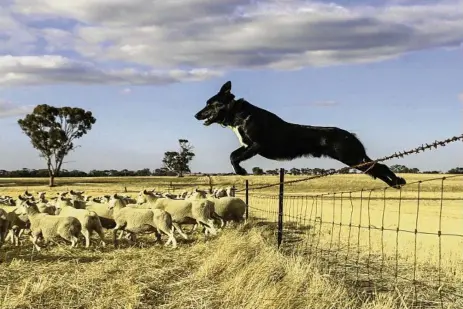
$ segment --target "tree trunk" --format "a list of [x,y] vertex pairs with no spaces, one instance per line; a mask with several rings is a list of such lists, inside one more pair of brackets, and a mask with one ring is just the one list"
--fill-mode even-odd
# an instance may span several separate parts
[[49,182],[49,187],[53,187],[55,186],[54,179],[55,181],[55,177],[54,175],[50,175]]

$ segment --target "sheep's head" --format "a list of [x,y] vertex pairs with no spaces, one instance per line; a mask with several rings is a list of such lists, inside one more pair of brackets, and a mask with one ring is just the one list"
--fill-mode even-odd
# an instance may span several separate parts
[[37,193],[39,200],[44,200],[46,195],[46,192],[39,192]]
[[125,200],[126,199],[124,199],[116,193],[112,196],[108,203],[108,209],[112,210],[113,209],[116,207],[117,207],[121,208],[126,206],[127,204]]
[[69,206],[74,207],[74,202],[71,198],[67,198],[63,196],[59,196],[55,205],[56,208],[62,208],[66,206]]
[[19,212],[21,214],[27,214],[39,212],[38,208],[35,202],[28,200],[30,199],[26,199],[21,202]]

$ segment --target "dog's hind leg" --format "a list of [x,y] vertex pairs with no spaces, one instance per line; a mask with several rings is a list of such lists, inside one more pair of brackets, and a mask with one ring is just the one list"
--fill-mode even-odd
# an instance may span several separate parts
[[243,146],[237,149],[230,154],[230,160],[234,170],[236,174],[241,175],[247,175],[247,171],[238,164],[241,162],[247,160],[253,157],[258,154],[259,148],[260,148],[258,144],[253,144],[247,147]]
[[[357,140],[353,135],[344,140],[349,144],[339,143],[334,143],[328,154],[331,158],[335,159],[351,167],[364,163],[372,161],[367,155],[364,147],[359,140]],[[385,165],[380,163],[373,163],[373,165],[369,164],[355,168],[375,178],[378,178],[390,186],[397,189],[406,184],[405,179],[397,176]]]

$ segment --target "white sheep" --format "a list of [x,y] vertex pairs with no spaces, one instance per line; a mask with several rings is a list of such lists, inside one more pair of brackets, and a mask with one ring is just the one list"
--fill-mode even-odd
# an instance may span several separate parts
[[27,214],[23,214],[24,210],[21,205],[20,207],[23,211],[22,213],[19,208],[15,208],[11,211],[7,212],[7,219],[9,222],[9,230],[5,240],[6,241],[9,239],[14,246],[19,246],[19,239],[23,233],[26,229],[30,229],[30,222]]
[[29,219],[31,224],[30,229],[31,229],[32,243],[39,252],[41,249],[37,242],[41,237],[47,243],[55,238],[59,236],[64,239],[71,242],[71,248],[76,247],[78,242],[78,236],[81,232],[81,225],[77,218],[67,216],[69,217],[54,216],[39,212],[37,207],[34,202],[28,201],[24,201],[22,206]]
[[135,241],[135,234],[146,231],[152,231],[156,233],[156,237],[158,241],[161,239],[161,231],[169,237],[165,245],[166,246],[171,242],[173,248],[177,248],[177,242],[174,235],[174,228],[172,224],[172,218],[169,213],[161,209],[140,209],[125,207],[126,205],[125,200],[116,194],[114,194],[109,204],[109,208],[113,210],[113,215],[117,226],[113,230],[113,238],[115,248],[118,244],[116,236],[118,230],[122,230],[130,233],[132,241]]
[[213,204],[207,200],[175,200],[159,197],[152,193],[144,190],[139,193],[137,201],[140,204],[148,204],[150,208],[156,208],[163,209],[172,215],[173,225],[177,231],[183,238],[188,239],[188,237],[182,230],[181,225],[186,224],[200,224],[205,227],[206,235],[209,233],[213,235],[217,235],[217,230],[215,229],[211,215],[213,212]]
[[57,206],[57,216],[69,216],[74,217],[78,219],[81,225],[81,232],[85,239],[85,246],[87,249],[90,245],[90,239],[93,232],[95,232],[99,235],[103,248],[106,244],[104,238],[103,228],[99,218],[96,212],[86,209],[78,209],[74,208],[72,200],[67,199],[59,196]]
[[1,247],[5,241],[9,228],[9,221],[7,216],[7,212],[1,208],[0,209],[0,249]]

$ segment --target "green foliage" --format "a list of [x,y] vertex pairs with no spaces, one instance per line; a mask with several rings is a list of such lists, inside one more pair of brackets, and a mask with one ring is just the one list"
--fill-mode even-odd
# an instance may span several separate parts
[[193,146],[189,144],[189,141],[185,139],[179,139],[180,151],[169,151],[165,152],[164,158],[162,161],[164,167],[170,171],[175,172],[179,177],[183,177],[184,173],[188,173],[191,172],[189,165],[190,161],[194,158],[195,154],[192,152]]
[[253,174],[256,175],[263,175],[264,173],[263,169],[259,167],[253,167],[252,170]]
[[58,176],[62,166],[64,157],[76,148],[74,141],[80,138],[88,132],[96,121],[91,112],[80,108],[66,107],[54,107],[46,104],[42,104],[35,107],[32,113],[25,116],[24,119],[19,119],[18,123],[23,132],[29,137],[32,145],[40,152],[40,156],[46,160],[48,170],[50,178],[50,186],[54,186],[54,177]]
[[419,173],[419,169],[417,168],[410,168],[404,165],[399,165],[398,164],[390,166],[391,171],[392,171],[395,173]]
[[463,174],[463,167],[455,167],[457,168],[453,168],[448,171],[449,174]]

